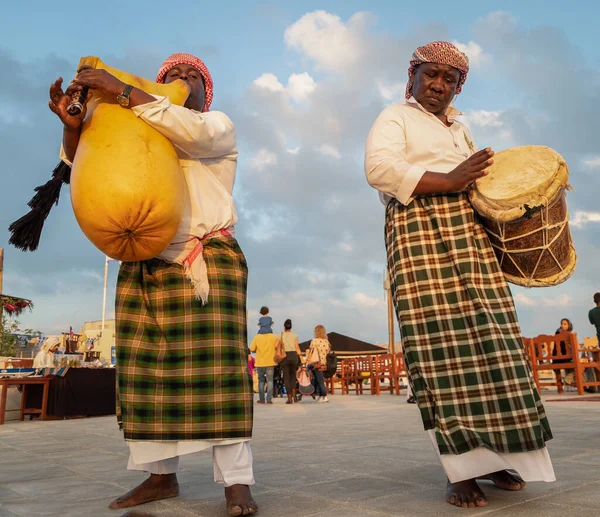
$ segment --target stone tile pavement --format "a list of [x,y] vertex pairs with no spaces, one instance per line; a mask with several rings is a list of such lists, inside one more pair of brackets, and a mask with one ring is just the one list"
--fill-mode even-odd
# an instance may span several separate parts
[[[428,437],[422,430],[417,409],[400,398],[385,394],[381,396],[332,396],[330,404],[317,404],[310,400],[289,407],[278,398],[273,406],[256,406],[254,451],[256,484],[253,491],[263,517],[329,517],[356,516],[360,517],[485,515],[519,517],[571,517],[600,515],[600,402],[550,402],[546,404],[555,438],[548,444],[558,478],[556,484],[532,483],[523,492],[511,493],[485,486],[490,505],[484,509],[468,510],[456,509],[443,501],[445,477],[437,461]],[[75,420],[8,422],[0,428],[0,517],[26,516],[118,517],[125,512],[107,509],[109,502],[144,479],[144,474],[126,471],[127,451],[113,416]],[[181,494],[179,498],[144,505],[138,508],[147,515],[166,517],[226,517],[221,489],[212,480],[212,460],[209,451],[182,457],[180,476]]]

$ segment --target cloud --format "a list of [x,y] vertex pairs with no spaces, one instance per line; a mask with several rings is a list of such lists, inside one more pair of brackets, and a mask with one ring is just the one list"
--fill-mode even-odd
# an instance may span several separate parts
[[573,299],[569,294],[565,293],[561,293],[557,298],[552,299],[544,298],[543,305],[550,306],[567,306],[573,304]]
[[584,160],[583,159],[583,163],[586,167],[591,168],[600,168],[600,155],[596,157]]
[[398,82],[391,84],[389,84],[379,78],[376,83],[379,93],[384,100],[389,101],[397,102],[405,98],[404,97],[406,86],[406,82]]
[[468,126],[473,134],[475,142],[479,142],[479,147],[489,146],[497,150],[513,147],[518,144],[512,131],[509,117],[505,111],[499,110],[491,111],[482,109],[467,111],[462,121]]
[[250,161],[251,167],[259,172],[263,172],[267,167],[273,166],[277,164],[277,155],[269,150],[263,148],[256,152],[252,157]]
[[372,297],[360,292],[359,292],[352,295],[352,300],[358,305],[362,307],[367,307],[372,308],[377,307],[381,307],[385,305],[385,301],[381,298],[376,298]]
[[285,91],[284,84],[280,83],[276,76],[272,73],[263,73],[262,75],[253,81],[254,85],[272,92],[281,92]]
[[365,24],[369,17],[366,13],[360,12],[353,15],[345,24],[339,16],[322,10],[318,10],[304,15],[297,21],[286,29],[284,36],[287,46],[297,51],[314,62],[317,70],[338,71],[361,59],[366,49],[361,43],[364,35]]
[[252,82],[254,87],[273,93],[281,93],[287,99],[299,103],[308,100],[309,96],[316,90],[317,84],[311,76],[305,72],[300,73],[292,73],[288,79],[287,86],[284,86],[273,73],[264,73]]
[[454,45],[469,58],[469,62],[470,68],[476,68],[480,66],[485,62],[490,60],[490,56],[484,52],[480,45],[473,41],[470,41],[466,44],[453,40],[451,43]]
[[517,293],[514,297],[514,299],[517,305],[534,306],[536,305],[536,301],[530,297],[522,293]]
[[316,82],[307,72],[296,74],[291,74],[288,80],[288,85],[287,89],[292,99],[298,102],[300,101],[307,100],[308,96],[316,89]]
[[600,212],[592,212],[576,211],[574,215],[570,220],[570,225],[578,228],[582,228],[589,223],[600,223]]
[[341,155],[339,151],[335,146],[328,144],[324,144],[319,147],[319,152],[324,155],[339,159],[341,158]]
[[573,304],[573,298],[567,293],[561,293],[554,297],[541,296],[541,300],[539,296],[529,296],[519,291],[514,298],[516,303],[528,307],[547,306],[545,307],[567,306]]
[[475,111],[471,111],[466,114],[467,115],[469,124],[471,124],[482,127],[488,127],[486,126],[497,127],[502,127],[503,123],[501,119],[501,111],[495,111],[477,110]]

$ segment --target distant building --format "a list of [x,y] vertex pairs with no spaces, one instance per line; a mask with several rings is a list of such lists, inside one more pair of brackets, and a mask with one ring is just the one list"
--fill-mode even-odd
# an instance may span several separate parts
[[[334,351],[339,355],[359,355],[382,354],[387,353],[387,344],[385,348],[334,332],[329,332],[327,335],[333,351]],[[309,348],[311,340],[298,344],[303,353]]]
[[84,323],[83,332],[87,338],[98,338],[94,345],[93,350],[101,353],[100,358],[105,360],[110,363],[111,359],[111,349],[115,344],[115,319],[111,320],[105,320],[103,333],[101,332],[102,320],[88,322]]

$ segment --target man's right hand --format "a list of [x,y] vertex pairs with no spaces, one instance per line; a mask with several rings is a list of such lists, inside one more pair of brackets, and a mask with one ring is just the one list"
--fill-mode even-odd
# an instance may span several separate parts
[[67,112],[67,108],[71,102],[71,95],[76,91],[82,89],[82,86],[74,83],[70,85],[64,93],[62,87],[63,79],[59,77],[50,87],[49,93],[50,97],[49,106],[50,110],[58,116],[66,128],[73,129],[79,129],[85,117],[87,110],[87,102],[91,99],[92,94],[88,93],[84,108],[80,114],[76,115],[71,115]]
[[471,183],[480,178],[487,175],[486,169],[494,163],[493,159],[494,151],[490,148],[486,148],[474,154],[446,175],[450,187],[449,192],[459,192],[465,190]]

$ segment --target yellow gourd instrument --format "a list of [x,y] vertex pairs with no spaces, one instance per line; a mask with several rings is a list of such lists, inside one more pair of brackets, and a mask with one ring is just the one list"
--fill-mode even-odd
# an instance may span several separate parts
[[[115,99],[104,97],[100,92],[92,90],[93,96],[89,103],[72,169],[62,162],[54,171],[53,179],[36,189],[37,193],[30,202],[31,212],[11,225],[11,243],[24,250],[33,250],[37,248],[43,224],[53,204],[57,203],[62,183],[71,183],[71,200],[76,218],[83,232],[94,245],[111,258],[126,261],[146,260],[157,256],[169,245],[180,223],[185,203],[185,182],[174,147],[167,139],[128,109],[119,106]],[[104,69],[122,81],[153,95],[167,96],[173,104],[183,105],[189,95],[189,88],[182,80],[167,84],[159,84],[107,66],[98,57],[85,57],[80,60],[78,70],[86,68]]]

